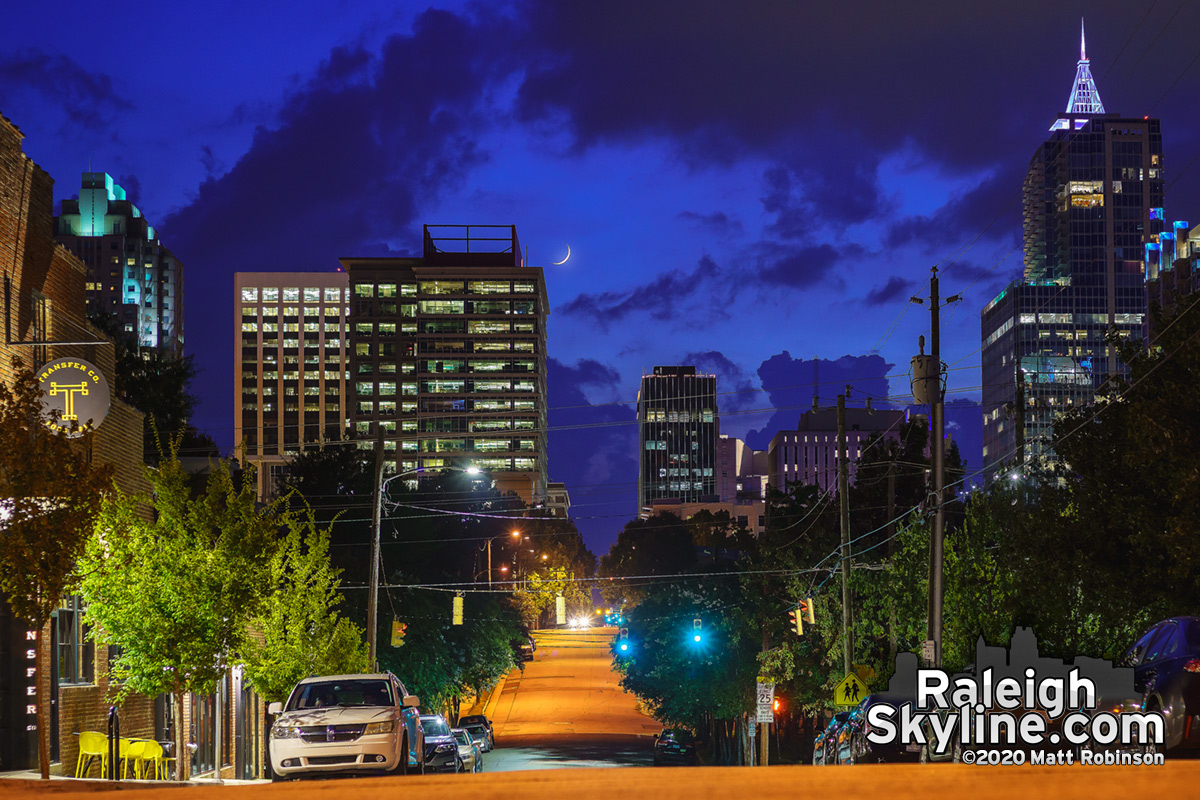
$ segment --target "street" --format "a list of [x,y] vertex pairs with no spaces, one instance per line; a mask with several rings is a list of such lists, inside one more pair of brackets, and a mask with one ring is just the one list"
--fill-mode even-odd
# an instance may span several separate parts
[[619,676],[612,671],[609,646],[617,631],[613,627],[584,630],[547,630],[533,632],[537,645],[533,661],[526,664],[524,672],[510,673],[494,717],[497,750],[485,755],[485,771],[502,771],[595,766],[645,766],[652,763],[652,736],[663,726],[639,711],[636,699],[618,685]]

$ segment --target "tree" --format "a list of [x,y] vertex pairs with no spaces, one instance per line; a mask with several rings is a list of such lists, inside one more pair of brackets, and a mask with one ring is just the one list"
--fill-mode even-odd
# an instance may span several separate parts
[[[89,456],[92,434],[88,431],[76,442],[48,427],[34,372],[19,367],[13,387],[0,384],[0,588],[16,615],[37,628],[40,641],[48,634],[48,622],[68,586],[100,505],[102,493],[111,480],[111,468],[93,464]],[[39,679],[36,698],[40,773],[43,780],[49,777],[49,727],[47,719],[47,698],[43,697]],[[39,677],[49,673],[48,647],[38,646],[36,666]]]
[[257,509],[252,473],[246,472],[236,482],[227,461],[216,462],[205,487],[194,494],[188,477],[173,451],[156,469],[146,468],[152,492],[144,496],[115,491],[105,498],[81,562],[81,588],[97,644],[121,646],[110,670],[122,697],[134,692],[149,696],[167,692],[173,696],[177,780],[187,778],[187,764],[182,710],[186,692],[211,693],[228,666],[246,646],[249,620],[262,613],[270,561],[275,549],[277,522],[275,506]]
[[[696,549],[692,530],[677,516],[664,511],[657,516],[647,519],[636,519],[627,523],[608,553],[600,559],[600,577],[605,578],[669,575],[692,571],[697,562]],[[601,584],[602,594],[606,602],[617,605],[638,603],[645,597],[648,589],[645,583],[635,584],[624,581],[610,582],[604,580]]]
[[267,600],[261,614],[251,621],[252,634],[241,653],[247,679],[268,702],[285,700],[297,682],[312,675],[352,674],[369,671],[368,652],[362,629],[339,615],[337,608],[341,603],[339,571],[331,566],[329,558],[329,531],[317,527],[310,512],[307,516],[285,515],[282,520],[287,530],[270,561]]
[[178,446],[184,453],[194,450],[206,452],[215,447],[208,436],[187,425],[198,400],[189,390],[189,385],[196,376],[196,370],[192,356],[179,356],[166,347],[139,346],[135,335],[125,330],[116,315],[109,312],[100,312],[88,318],[115,343],[116,391],[121,398],[145,414],[144,446],[147,463],[154,463],[160,456],[158,445],[160,434],[172,442],[181,432],[185,435]]

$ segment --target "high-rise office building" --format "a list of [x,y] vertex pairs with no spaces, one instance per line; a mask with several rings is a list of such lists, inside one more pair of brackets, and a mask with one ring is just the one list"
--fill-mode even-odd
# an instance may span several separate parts
[[1024,277],[1002,290],[981,312],[983,403],[983,465],[989,477],[1003,464],[1018,460],[1018,449],[1025,460],[1053,460],[1050,437],[1053,418],[1064,410],[1091,403],[1100,386],[1126,369],[1104,337],[1111,330],[1124,337],[1141,337],[1145,314],[1144,247],[1163,231],[1163,153],[1159,119],[1125,116],[1105,111],[1081,40],[1081,55],[1066,112],[1057,115],[1047,140],[1035,150],[1023,186]]
[[346,435],[348,373],[347,369],[349,294],[349,277],[341,271],[326,273],[236,273],[234,293],[236,332],[234,358],[235,391],[234,398],[235,441],[244,444],[243,460],[256,466],[259,497],[270,498],[288,459],[303,450],[342,440]]
[[655,366],[651,374],[642,376],[638,397],[639,469],[638,495],[639,511],[652,505],[653,501],[668,498],[691,502],[711,502],[719,499],[715,474],[718,451],[719,427],[715,374],[697,374],[694,366]]
[[349,412],[356,435],[367,448],[382,431],[387,469],[396,473],[476,467],[486,471],[501,491],[514,491],[527,502],[546,502],[547,488],[546,439],[546,325],[549,309],[543,271],[524,264],[515,226],[424,226],[424,256],[405,258],[341,258],[351,289],[351,402]]
[[184,344],[183,265],[161,242],[156,231],[108,174],[85,172],[78,199],[62,199],[61,213],[56,219],[56,239],[87,265],[87,312],[89,316],[106,313],[114,315],[119,326],[135,336],[138,346],[165,348],[182,357]]

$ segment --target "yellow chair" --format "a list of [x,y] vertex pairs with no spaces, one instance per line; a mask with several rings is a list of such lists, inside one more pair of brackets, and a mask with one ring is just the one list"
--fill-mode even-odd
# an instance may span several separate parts
[[134,740],[120,739],[121,751],[120,756],[122,780],[128,777],[130,763],[132,762],[134,778],[139,778],[140,761],[144,758],[144,752],[147,742],[143,740]]
[[106,775],[108,754],[108,739],[105,733],[87,731],[79,733],[79,751],[75,778],[81,778],[86,777],[92,759],[99,759],[100,767],[100,777],[102,778]]
[[165,757],[162,745],[156,741],[146,741],[140,758],[141,774],[141,779],[150,779],[151,773],[154,780],[169,780],[168,765],[173,759]]

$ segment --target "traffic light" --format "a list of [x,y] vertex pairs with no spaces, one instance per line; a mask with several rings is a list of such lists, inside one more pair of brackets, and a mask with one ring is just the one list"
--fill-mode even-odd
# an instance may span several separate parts
[[618,644],[618,648],[621,653],[626,653],[629,651],[630,647],[628,639],[628,629],[623,627],[619,629]]
[[452,625],[463,625],[463,608],[464,600],[462,594],[456,594],[453,599],[452,608]]
[[695,618],[693,622],[693,641],[699,644],[702,640],[702,622],[701,618]]
[[775,697],[773,701],[773,711],[777,714],[781,711],[782,703],[779,697]]
[[803,616],[805,622],[811,625],[815,625],[815,619],[814,604],[812,598],[810,597],[804,600],[801,604],[801,609],[804,613]]
[[789,618],[789,626],[795,631],[797,635],[803,635],[803,614],[798,610],[792,610],[788,612]]

